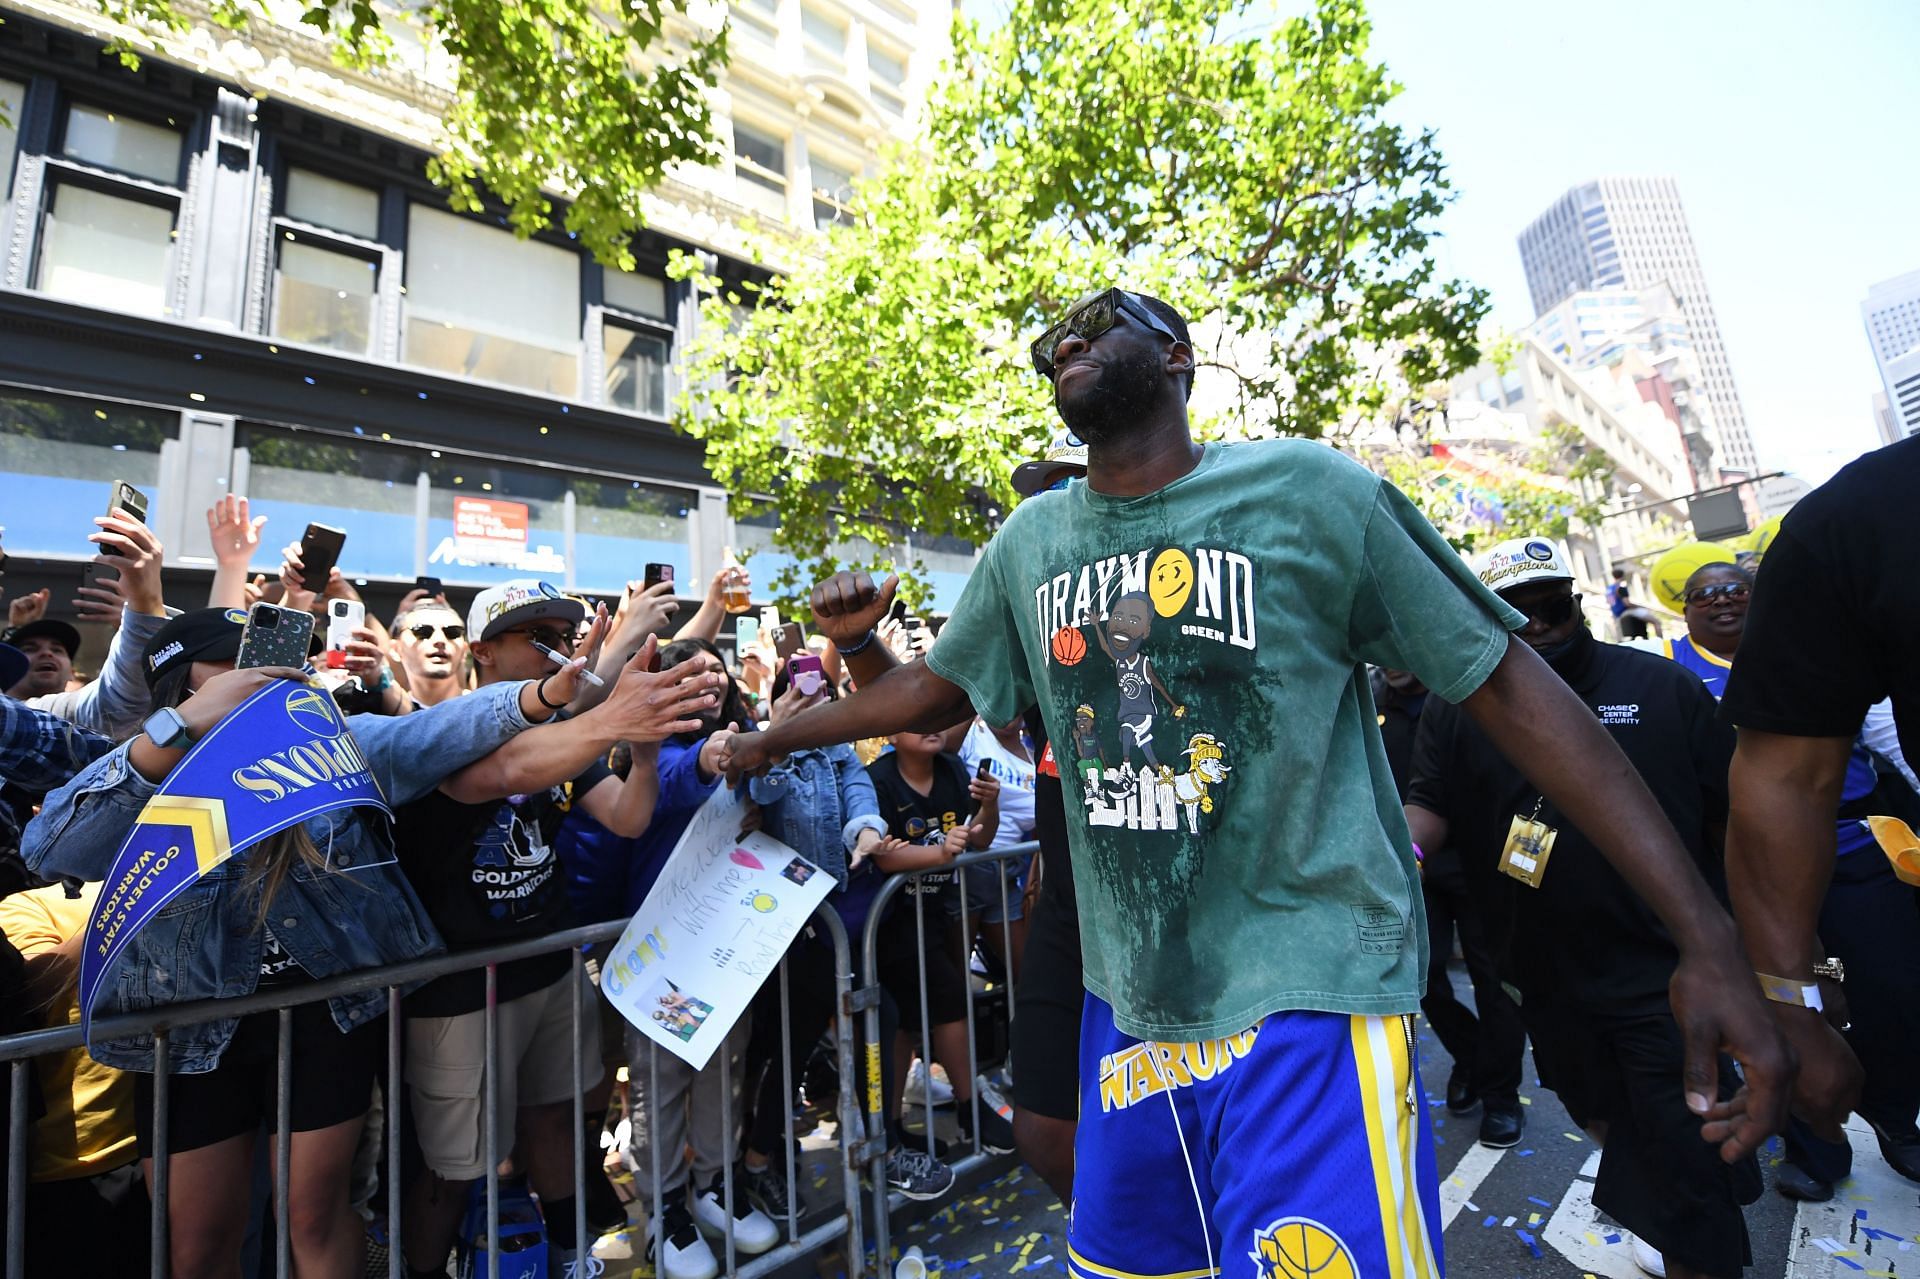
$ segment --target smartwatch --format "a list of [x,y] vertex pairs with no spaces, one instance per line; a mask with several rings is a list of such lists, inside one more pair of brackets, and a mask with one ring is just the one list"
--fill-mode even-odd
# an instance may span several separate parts
[[164,707],[152,713],[143,723],[143,732],[155,745],[164,749],[184,749],[191,744],[192,738],[186,722],[176,708]]

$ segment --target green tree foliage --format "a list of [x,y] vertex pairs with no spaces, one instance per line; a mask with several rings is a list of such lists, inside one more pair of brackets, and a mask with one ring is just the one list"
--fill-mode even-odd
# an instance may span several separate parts
[[1467,474],[1430,455],[1425,447],[1359,450],[1358,458],[1401,490],[1457,550],[1471,554],[1501,540],[1519,537],[1566,538],[1573,532],[1591,532],[1601,520],[1615,466],[1607,452],[1589,444],[1577,428],[1561,422],[1546,428],[1530,450],[1504,458],[1510,466],[1572,481],[1573,491],[1542,483]]
[[931,105],[926,139],[857,191],[853,223],[833,230],[822,252],[761,288],[713,287],[705,339],[692,350],[682,425],[707,442],[709,467],[736,492],[771,495],[780,507],[779,543],[801,559],[788,586],[833,566],[836,543],[889,544],[888,525],[980,541],[1012,497],[1006,478],[1016,460],[1034,455],[1057,426],[1048,388],[1027,366],[1025,343],[1083,293],[1115,283],[1166,298],[1192,320],[1203,367],[1198,425],[1209,433],[1318,435],[1381,408],[1394,385],[1423,385],[1473,363],[1485,294],[1438,277],[1429,253],[1435,220],[1451,196],[1432,133],[1404,131],[1384,114],[1399,88],[1368,54],[1369,26],[1360,0],[1320,0],[1311,14],[1260,29],[1252,0],[1014,0],[1007,21],[991,30],[958,21],[954,65]]
[[[675,49],[663,37],[666,23],[687,8],[685,0],[422,0],[399,5],[400,17],[368,0],[312,0],[299,18],[308,31],[332,42],[336,60],[349,67],[394,65],[397,47],[389,23],[407,22],[456,61],[456,82],[444,120],[445,148],[428,166],[432,179],[447,188],[454,208],[478,212],[484,191],[506,204],[513,227],[524,236],[549,225],[554,211],[542,185],[571,193],[562,224],[604,262],[632,268],[628,236],[644,223],[641,198],[673,163],[704,161],[713,154],[708,94],[727,58],[724,29]],[[199,8],[177,0],[94,0],[106,15],[143,31],[178,34],[194,26]],[[209,0],[204,21],[240,34],[284,11],[270,0]],[[116,48],[123,62],[137,67],[138,53],[124,44]]]

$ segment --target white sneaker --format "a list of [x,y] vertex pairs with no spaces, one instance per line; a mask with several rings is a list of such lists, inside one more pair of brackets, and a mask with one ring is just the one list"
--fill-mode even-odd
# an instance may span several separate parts
[[1666,1271],[1662,1254],[1636,1235],[1629,1235],[1631,1242],[1633,1260],[1638,1268],[1655,1279],[1665,1279]]
[[[649,1257],[654,1260],[654,1272],[658,1279],[716,1279],[719,1272],[718,1262],[684,1204],[670,1201],[663,1211],[661,1221],[651,1223],[649,1229]],[[660,1238],[663,1224],[666,1237],[663,1244]]]
[[916,1058],[905,1081],[903,1097],[907,1105],[924,1106],[928,1104],[928,1092],[931,1087],[931,1104],[937,1107],[951,1105],[955,1099],[952,1087],[941,1074],[930,1074],[926,1060]]
[[[744,1186],[736,1182],[734,1193],[733,1233],[736,1251],[753,1256],[769,1250],[779,1242],[780,1232],[772,1220],[750,1203]],[[695,1224],[706,1234],[724,1240],[727,1228],[723,1179],[717,1174],[712,1183],[692,1200],[691,1209]]]

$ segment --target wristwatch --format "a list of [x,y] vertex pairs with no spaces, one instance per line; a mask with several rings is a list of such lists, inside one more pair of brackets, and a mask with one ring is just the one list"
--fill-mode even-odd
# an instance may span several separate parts
[[[1824,1005],[1817,982],[1807,983],[1763,973],[1755,972],[1762,992],[1770,1000],[1793,1006],[1805,1007],[1815,1011],[1824,1011]],[[1812,970],[1816,978],[1824,978],[1844,983],[1845,973],[1843,962],[1834,958],[1828,958],[1812,964]]]
[[183,749],[192,743],[192,739],[187,723],[176,708],[164,707],[152,713],[143,723],[143,732],[155,745],[164,749]]

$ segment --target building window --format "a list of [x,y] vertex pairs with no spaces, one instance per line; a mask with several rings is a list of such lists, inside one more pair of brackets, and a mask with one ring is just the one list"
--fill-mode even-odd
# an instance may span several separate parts
[[895,114],[904,114],[906,103],[904,88],[907,75],[907,64],[904,56],[897,56],[870,42],[867,55],[870,78],[870,95],[877,105]]
[[835,72],[844,72],[848,34],[845,24],[837,18],[830,17],[809,6],[802,6],[801,23],[807,69]]
[[666,281],[661,277],[638,272],[627,272],[608,269],[604,274],[603,293],[605,304],[633,314],[663,321],[669,319],[667,304]]
[[377,309],[378,263],[374,259],[305,242],[301,232],[284,231],[278,249],[270,330],[275,336],[358,355],[370,355]]
[[667,373],[672,347],[669,335],[640,325],[607,320],[603,326],[606,401],[609,406],[658,418],[667,417]]
[[68,108],[62,150],[67,158],[171,186],[180,182],[182,139],[179,130],[128,118],[117,113],[77,103]]
[[93,306],[156,316],[167,314],[166,299],[175,216],[172,205],[125,197],[71,182],[59,182],[53,190],[44,222],[35,287],[49,295]]
[[573,252],[538,241],[519,241],[512,233],[416,203],[409,210],[403,357],[407,362],[459,376],[509,384],[546,394],[572,397],[578,394],[581,322],[580,259]]
[[379,192],[306,169],[291,168],[288,172],[285,190],[284,211],[287,216],[312,226],[345,233],[369,241],[378,240]]
[[0,196],[10,195],[17,140],[17,128],[24,107],[25,85],[13,81],[0,79]]
[[379,192],[305,169],[289,168],[283,190],[283,216],[275,220],[275,267],[269,332],[274,336],[362,356],[374,354],[379,311],[379,277],[385,250],[377,243]]
[[141,489],[150,499],[149,521],[159,522],[164,495],[157,488],[162,446],[178,435],[179,413],[51,394],[12,391],[0,394],[0,510],[6,511],[6,545],[15,555],[42,555],[72,560],[85,556],[84,526],[90,513],[104,509],[109,482],[121,478]]
[[735,189],[743,202],[784,222],[786,216],[786,150],[784,141],[737,122],[734,127],[735,170],[739,180]]
[[774,0],[736,0],[732,7],[733,28],[747,35],[757,43],[770,49],[777,37],[777,6]]
[[855,176],[853,170],[813,157],[810,161],[813,196],[813,213],[816,229],[822,229],[837,223],[850,223],[852,219],[850,210]]

